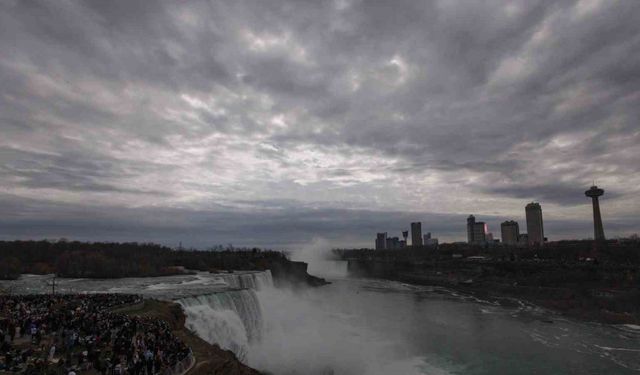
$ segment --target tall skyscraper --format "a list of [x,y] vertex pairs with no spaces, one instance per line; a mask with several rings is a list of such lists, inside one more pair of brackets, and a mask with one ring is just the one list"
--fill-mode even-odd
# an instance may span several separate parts
[[599,197],[604,194],[604,190],[599,188],[594,185],[589,190],[585,191],[585,195],[592,198],[593,211],[594,231],[594,239],[597,241],[604,241],[605,239],[599,204]]
[[487,238],[488,230],[486,223],[482,222],[476,222],[473,229],[474,241],[475,244],[483,244],[487,242]]
[[540,204],[535,202],[530,202],[525,208],[527,227],[528,242],[529,246],[544,246],[544,236],[543,223],[542,212]]
[[467,227],[468,243],[473,244],[484,244],[487,242],[487,238],[488,230],[487,225],[483,222],[476,222],[474,216],[470,215],[467,219]]
[[422,238],[421,222],[412,222],[411,225],[411,230],[412,246],[415,247],[419,247],[423,245]]
[[471,244],[474,242],[474,237],[473,233],[475,221],[475,217],[473,215],[469,215],[467,219],[467,229],[468,243]]
[[501,234],[502,244],[509,245],[513,246],[518,244],[519,236],[520,236],[519,229],[519,224],[515,221],[506,221],[501,224]]
[[378,250],[383,250],[386,248],[387,236],[387,232],[378,232],[376,238],[375,245],[375,249]]

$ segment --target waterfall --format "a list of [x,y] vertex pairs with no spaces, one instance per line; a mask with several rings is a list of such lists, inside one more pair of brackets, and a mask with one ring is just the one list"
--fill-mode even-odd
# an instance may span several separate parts
[[272,276],[270,270],[267,270],[263,272],[238,273],[216,274],[216,276],[223,280],[228,285],[233,288],[244,289],[249,289],[260,290],[264,288],[273,286]]
[[259,301],[254,290],[259,290],[273,285],[272,278],[270,271],[261,272],[222,274],[217,275],[228,285],[239,290],[230,290],[184,298],[176,301],[182,305],[186,314],[186,327],[208,342],[233,351],[241,361],[245,359],[248,352],[249,344],[259,340],[262,332],[263,320]]

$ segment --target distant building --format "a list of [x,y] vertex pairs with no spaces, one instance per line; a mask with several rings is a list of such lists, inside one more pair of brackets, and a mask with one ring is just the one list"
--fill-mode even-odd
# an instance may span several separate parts
[[482,222],[476,222],[474,216],[470,215],[467,220],[467,226],[468,244],[485,244],[487,241],[487,237],[488,231],[486,223]]
[[387,232],[381,232],[377,234],[375,242],[375,249],[378,250],[382,250],[386,249],[387,236]]
[[467,243],[472,244],[474,239],[473,233],[473,229],[475,222],[475,217],[472,215],[470,215],[467,219],[467,234],[468,240],[467,238]]
[[525,232],[524,234],[520,234],[518,238],[518,246],[524,247],[528,246],[528,236]]
[[432,232],[429,232],[423,236],[423,245],[427,247],[437,247],[438,243],[438,239],[436,238],[432,238],[431,233]]
[[486,223],[482,222],[476,222],[474,226],[474,231],[473,229],[474,237],[474,243],[479,244],[483,244],[487,242],[487,238],[488,230]]
[[398,237],[387,237],[386,240],[386,248],[387,250],[400,249],[401,247],[401,242]]
[[527,227],[528,242],[529,246],[544,246],[544,236],[543,223],[542,212],[540,204],[535,202],[527,204],[525,208],[526,215]]
[[519,229],[519,225],[516,221],[510,220],[512,221],[506,221],[501,224],[501,237],[502,241],[505,245],[514,246],[518,244],[520,234]]
[[411,225],[411,229],[412,247],[419,247],[423,245],[422,240],[422,235],[421,222],[412,222]]

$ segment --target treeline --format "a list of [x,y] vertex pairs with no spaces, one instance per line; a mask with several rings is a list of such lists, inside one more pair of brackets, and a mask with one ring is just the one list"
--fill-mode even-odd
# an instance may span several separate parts
[[390,250],[356,249],[334,249],[333,251],[337,258],[348,259],[366,258],[385,259],[405,259],[410,260],[431,259],[435,258],[441,260],[451,259],[457,256],[467,257],[474,256],[483,256],[498,260],[542,260],[566,263],[581,262],[587,259],[596,260],[601,263],[609,263],[631,265],[640,265],[640,240],[626,241],[610,240],[603,243],[597,243],[591,240],[569,240],[548,243],[541,247],[521,247],[478,245],[463,243],[448,243],[440,244],[437,250],[425,247]]
[[184,273],[184,269],[204,271],[227,270],[248,270],[267,269],[275,262],[287,261],[283,252],[265,251],[256,248],[250,249],[232,249],[212,251],[182,250],[175,251],[165,246],[151,243],[120,243],[64,241],[0,241],[0,279],[16,279],[21,273],[44,274],[54,273],[62,277],[103,278],[138,277],[160,276]]
[[486,246],[456,243],[440,245],[441,254],[461,254],[465,256],[486,256],[495,259],[510,260],[541,260],[565,263],[583,262],[588,259],[606,263],[634,265],[640,265],[640,241],[623,242],[615,240],[603,242],[596,242],[592,240],[566,240],[547,243],[542,247]]
[[588,290],[596,288],[640,288],[640,242],[634,241],[623,242],[612,240],[605,243],[596,243],[592,241],[565,241],[551,242],[540,248],[520,248],[501,246],[486,247],[463,243],[441,244],[438,250],[420,249],[381,250],[361,249],[334,249],[335,256],[351,261],[354,271],[370,277],[387,277],[396,278],[398,274],[416,274],[428,277],[433,282],[453,276],[457,279],[501,283],[523,287],[566,287],[575,290]]

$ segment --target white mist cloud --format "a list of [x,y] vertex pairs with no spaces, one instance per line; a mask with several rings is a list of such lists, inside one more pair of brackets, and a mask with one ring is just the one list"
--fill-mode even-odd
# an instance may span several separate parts
[[353,301],[353,296],[357,291],[345,284],[340,286],[332,285],[331,290],[321,289],[295,293],[285,289],[268,289],[257,292],[262,307],[265,326],[262,341],[251,344],[247,360],[249,365],[258,369],[281,374],[302,374],[317,375],[338,374],[351,375],[424,374],[423,369],[428,369],[435,374],[448,374],[445,369],[426,363],[422,357],[406,357],[407,348],[397,338],[367,326],[365,317],[349,309],[359,302]]

